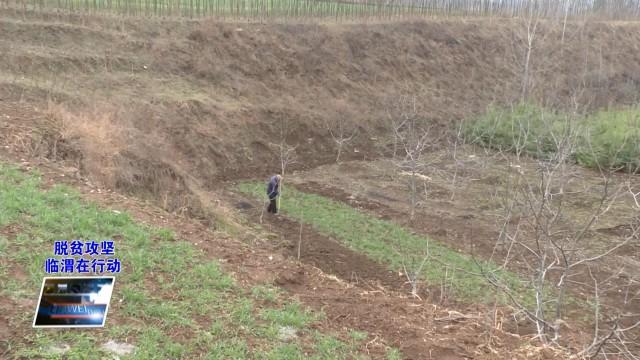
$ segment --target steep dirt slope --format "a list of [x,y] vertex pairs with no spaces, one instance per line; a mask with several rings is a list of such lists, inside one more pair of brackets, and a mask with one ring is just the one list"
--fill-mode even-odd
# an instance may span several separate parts
[[[88,17],[66,18],[37,15],[19,17],[6,10],[0,15],[0,98],[6,102],[23,101],[37,104],[43,115],[41,125],[50,128],[35,141],[67,146],[65,151],[49,151],[49,156],[67,158],[98,182],[159,201],[166,209],[198,212],[197,189],[216,190],[217,180],[260,175],[280,168],[275,144],[284,140],[298,149],[296,167],[310,167],[332,161],[335,149],[323,123],[341,116],[359,127],[359,134],[345,158],[373,158],[385,152],[387,109],[402,95],[417,96],[420,112],[442,128],[454,121],[476,114],[492,103],[511,103],[520,99],[526,47],[526,23],[515,21],[457,20],[362,25],[252,24]],[[591,107],[634,103],[640,90],[640,26],[635,24],[569,24],[563,36],[562,26],[541,23],[530,55],[530,93],[540,101],[565,108],[577,103]]]

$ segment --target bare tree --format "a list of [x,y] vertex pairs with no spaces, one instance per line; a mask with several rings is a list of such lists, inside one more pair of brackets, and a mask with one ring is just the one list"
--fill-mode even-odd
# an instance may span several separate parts
[[[526,268],[530,278],[524,288],[531,288],[532,301],[521,301],[519,290],[501,278],[497,272],[482,270],[488,281],[507,296],[536,326],[537,337],[544,343],[558,343],[562,327],[565,322],[564,308],[571,277],[589,270],[589,265],[597,262],[638,238],[638,227],[621,239],[596,245],[589,243],[589,234],[599,221],[619,200],[624,191],[624,184],[616,181],[615,168],[601,167],[599,171],[601,181],[597,188],[573,185],[579,180],[579,173],[572,160],[580,130],[572,116],[567,116],[564,123],[550,134],[555,151],[549,154],[541,143],[537,160],[524,163],[532,166],[524,166],[517,171],[509,171],[505,178],[502,199],[504,215],[498,242],[507,242],[502,268],[508,267],[516,257]],[[578,218],[569,215],[572,198],[580,196],[594,197],[596,201],[589,213]],[[602,341],[601,335],[597,334],[589,353],[599,349],[597,345]],[[595,286],[596,299],[599,299],[599,290],[597,282]]]
[[569,9],[570,11],[572,4],[573,6],[573,0],[565,0],[564,13],[563,20],[563,24],[561,40],[561,51],[565,50],[564,49],[564,43],[566,31],[567,22],[569,14]]
[[462,134],[464,126],[464,121],[460,121],[456,134],[448,139],[448,145],[447,149],[451,155],[451,159],[454,165],[454,171],[451,178],[451,192],[450,201],[453,201],[455,197],[459,170],[462,163],[458,158],[458,148],[464,144],[464,138]]
[[540,14],[534,5],[530,5],[528,12],[525,26],[526,28],[526,39],[524,57],[522,81],[521,98],[524,102],[528,95],[530,84],[531,60],[532,54],[534,49],[534,45],[538,31],[538,27],[540,20]]
[[[301,254],[301,249],[303,241],[303,227],[304,221],[300,220],[299,233],[297,248],[297,261],[300,262]],[[300,219],[302,219],[303,219],[304,212],[303,211],[304,207],[300,205]]]
[[358,129],[354,123],[350,120],[348,118],[347,106],[341,101],[336,101],[334,105],[335,115],[329,120],[325,121],[325,127],[336,145],[337,150],[336,163],[339,162],[344,147],[356,137]]
[[286,173],[287,168],[292,164],[296,163],[296,152],[297,146],[293,146],[288,144],[287,139],[289,137],[290,133],[289,123],[282,117],[279,123],[279,143],[272,143],[271,146],[276,149],[279,156],[280,168],[280,174],[284,177]]
[[[589,358],[589,359],[597,357],[601,353],[611,356],[616,356],[623,359],[639,359],[638,353],[640,350],[640,321],[637,314],[629,313],[618,311],[611,315],[609,313],[607,324],[602,324],[600,311],[601,307],[600,288],[603,284],[607,284],[612,278],[620,276],[618,272],[608,278],[600,281],[594,276],[589,265],[588,269],[590,277],[593,283],[595,309],[593,338],[591,343],[586,346],[577,356]],[[629,228],[627,232],[627,239],[633,239],[638,242],[640,234],[640,192],[635,191],[631,179],[627,182],[628,192],[632,200],[634,212],[629,223]],[[624,304],[628,302],[630,286],[635,280],[630,279],[629,284],[625,290],[625,297]]]
[[[288,145],[287,139],[290,133],[289,125],[285,118],[280,118],[279,127],[278,131],[279,135],[279,139],[278,143],[270,143],[270,145],[278,155],[280,168],[280,173],[282,177],[279,184],[279,190],[280,196],[278,196],[278,202],[277,207],[280,208],[284,185],[284,177],[288,167],[296,162],[296,152],[297,146]],[[260,223],[262,223],[264,214],[264,210],[269,200],[266,194],[260,217]]]
[[[434,148],[439,139],[434,136],[431,125],[425,116],[419,98],[414,95],[402,95],[387,104],[388,123],[393,136],[393,161],[401,176],[406,179],[406,183],[408,190],[409,220],[413,223],[417,208],[427,195],[427,183],[431,180],[425,173],[440,157],[428,152]],[[427,245],[423,251],[416,254],[415,250],[399,249],[397,253],[401,254],[403,273],[411,287],[411,293],[413,297],[419,298],[419,285],[424,274],[424,269],[432,259]],[[448,285],[443,281],[443,290]]]
[[423,276],[423,270],[425,266],[430,259],[429,244],[427,243],[425,250],[423,254],[412,254],[407,251],[402,251],[398,253],[401,255],[402,260],[403,272],[411,288],[411,295],[416,298],[422,300],[419,295],[419,286]]
[[[410,221],[414,220],[416,209],[421,201],[419,183],[424,183],[426,193],[426,182],[431,179],[422,173],[436,160],[426,156],[427,151],[432,149],[438,140],[433,136],[429,122],[422,114],[417,96],[400,96],[388,112],[394,140],[394,162],[402,175],[408,178],[407,184],[409,193]],[[401,150],[402,156],[397,155]]]
[[407,122],[409,115],[405,107],[408,100],[406,96],[401,96],[400,98],[391,100],[387,104],[386,108],[388,123],[393,137],[392,154],[392,158],[395,160],[398,154],[399,148],[399,137],[398,135]]

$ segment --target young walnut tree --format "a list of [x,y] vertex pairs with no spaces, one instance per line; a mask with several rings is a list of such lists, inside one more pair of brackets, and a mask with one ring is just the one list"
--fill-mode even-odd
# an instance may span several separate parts
[[[283,177],[279,185],[279,191],[280,195],[277,200],[278,202],[277,207],[281,208],[281,200],[283,192],[284,182],[284,178],[288,166],[296,162],[296,152],[297,146],[288,145],[287,138],[290,133],[289,124],[283,117],[279,123],[279,127],[278,131],[279,135],[279,139],[278,143],[270,143],[271,148],[277,153],[280,167],[280,173]],[[265,198],[260,217],[260,223],[263,223],[264,209],[269,200],[265,194]]]
[[[599,320],[602,316],[600,302],[601,292],[608,282],[594,276],[592,270],[601,260],[633,242],[637,243],[640,229],[637,225],[637,214],[621,221],[626,221],[629,230],[619,237],[596,241],[593,234],[606,214],[617,204],[622,202],[628,186],[617,178],[617,168],[602,166],[597,169],[600,181],[595,184],[581,182],[580,170],[573,162],[581,130],[573,116],[567,116],[562,126],[557,126],[551,133],[554,151],[548,152],[548,144],[540,144],[535,158],[515,160],[518,171],[513,171],[513,164],[506,170],[498,201],[502,204],[501,228],[495,248],[503,248],[503,268],[518,264],[526,269],[528,280],[522,288],[531,289],[530,299],[522,299],[522,289],[516,289],[513,284],[503,280],[499,273],[481,269],[488,282],[508,296],[518,311],[532,321],[536,329],[536,337],[545,344],[559,344],[563,327],[568,326],[565,311],[570,286],[592,287],[594,294],[596,327],[592,343],[580,355],[591,357],[597,355],[607,343],[612,343],[617,338],[622,339],[632,327],[623,328],[617,320],[609,323],[607,330]],[[572,202],[582,197],[594,200],[588,211],[577,216],[572,208]],[[575,279],[590,278],[590,284],[581,284]]]
[[[433,148],[438,139],[434,138],[429,121],[422,113],[422,107],[417,96],[403,95],[391,101],[387,108],[390,129],[393,136],[393,161],[402,178],[406,178],[408,192],[409,218],[410,222],[414,221],[416,210],[427,194],[426,183],[431,179],[424,173],[435,160],[428,152]],[[411,288],[411,295],[419,298],[418,287],[424,268],[430,258],[428,248],[425,248],[422,253],[414,253],[405,249],[399,249],[398,253],[402,255],[403,271]],[[419,189],[422,183],[424,187],[424,193]]]
[[336,145],[336,163],[340,162],[340,160],[344,147],[353,140],[357,136],[358,130],[354,122],[349,119],[348,110],[347,112],[348,107],[341,101],[336,101],[334,105],[335,107],[335,115],[329,120],[325,120],[325,127]]
[[421,201],[420,183],[426,184],[430,179],[424,172],[437,160],[432,156],[428,156],[428,151],[432,149],[438,140],[431,131],[432,127],[427,118],[422,114],[421,105],[416,96],[399,96],[388,108],[389,124],[393,134],[393,159],[395,166],[399,169],[402,176],[408,178],[407,182],[409,197],[410,221],[414,220],[416,210]]

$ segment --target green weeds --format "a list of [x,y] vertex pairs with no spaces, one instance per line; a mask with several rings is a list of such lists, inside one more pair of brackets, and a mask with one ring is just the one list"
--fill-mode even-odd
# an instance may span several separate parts
[[[56,186],[46,191],[40,188],[40,180],[37,174],[23,172],[13,167],[0,163],[0,229],[8,225],[20,232],[12,237],[0,237],[0,296],[18,302],[26,298],[36,299],[44,275],[44,259],[53,256],[53,244],[55,240],[116,238],[115,253],[122,262],[122,272],[117,274],[114,292],[105,328],[91,332],[31,330],[32,309],[26,309],[28,316],[16,316],[11,320],[28,334],[25,338],[15,336],[8,339],[12,357],[20,358],[85,359],[102,359],[112,356],[99,349],[100,345],[110,339],[131,342],[137,347],[133,354],[120,358],[143,359],[190,359],[195,358],[218,359],[299,359],[304,358],[301,343],[314,336],[310,326],[318,317],[296,302],[287,301],[275,288],[264,286],[243,290],[216,262],[206,258],[201,250],[187,242],[179,240],[171,229],[155,229],[135,223],[126,213],[104,209],[82,201],[78,193],[66,186]],[[294,326],[301,337],[284,345],[277,335],[280,326]],[[330,352],[330,345],[324,344],[317,352]],[[13,276],[18,268],[25,278]],[[348,352],[357,353],[355,345]],[[58,348],[63,352],[55,353]]]
[[[632,108],[616,111],[602,111],[586,116],[578,116],[560,113],[530,104],[521,104],[511,109],[492,107],[485,113],[474,121],[467,124],[465,134],[468,140],[487,147],[505,151],[518,152],[539,158],[547,158],[558,150],[558,144],[570,149],[572,157],[577,164],[593,168],[609,168],[632,171],[640,170],[640,108]],[[566,140],[571,141],[570,147],[566,147]]]

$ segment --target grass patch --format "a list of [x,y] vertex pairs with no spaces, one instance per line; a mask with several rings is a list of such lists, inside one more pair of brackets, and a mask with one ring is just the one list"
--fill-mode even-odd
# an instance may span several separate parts
[[301,305],[296,303],[291,303],[286,305],[281,309],[265,309],[262,313],[262,318],[280,326],[292,326],[301,329],[315,320],[315,317],[310,313],[303,309]]
[[280,296],[280,292],[277,288],[270,286],[266,286],[256,286],[252,288],[251,292],[254,299],[264,301],[270,303],[276,303]]
[[347,357],[349,346],[335,337],[317,333],[315,337],[316,341],[315,349],[319,355],[313,359],[346,359]]
[[[465,300],[482,301],[492,300],[495,295],[488,287],[485,279],[474,274],[479,272],[480,267],[492,271],[515,289],[520,289],[524,297],[520,300],[527,301],[525,286],[515,274],[499,270],[495,264],[469,257],[428,238],[414,234],[391,221],[382,220],[357,210],[346,204],[313,194],[301,192],[289,186],[282,198],[281,203],[283,213],[296,220],[310,225],[318,232],[337,238],[350,248],[363,253],[376,261],[388,264],[394,271],[403,270],[403,263],[409,268],[418,268],[428,251],[429,259],[423,268],[423,275],[429,284],[438,285],[445,281],[452,284],[455,295]],[[259,197],[264,195],[264,187],[262,183],[246,182],[238,185],[239,191]]]
[[249,348],[245,341],[241,339],[233,339],[229,340],[217,341],[206,356],[205,359],[215,360],[236,359],[247,359],[249,352]]
[[266,360],[302,360],[306,358],[302,350],[298,345],[294,344],[285,344],[271,350],[265,357]]
[[490,107],[485,113],[472,122],[468,122],[465,131],[466,138],[475,143],[498,150],[514,152],[518,150],[525,154],[539,158],[546,158],[558,150],[556,143],[558,139],[570,134],[575,138],[572,154],[574,161],[583,166],[594,168],[612,168],[636,172],[640,167],[640,107],[614,111],[602,111],[586,116],[576,118],[569,115],[553,111],[531,104],[521,104],[513,108]]
[[581,147],[576,154],[576,160],[581,165],[594,168],[603,167],[610,167],[624,169],[636,172],[640,170],[640,107],[617,111],[601,111],[591,115],[586,120],[586,130],[583,135],[580,143]]
[[[295,302],[288,302],[279,295],[276,289],[265,287],[242,289],[216,262],[206,258],[202,251],[188,242],[179,240],[171,229],[156,229],[136,223],[128,214],[101,208],[93,204],[82,201],[79,194],[67,186],[56,186],[46,191],[41,188],[38,174],[24,172],[0,162],[0,227],[14,224],[19,233],[13,238],[0,237],[0,295],[16,301],[37,296],[44,273],[44,259],[53,256],[53,244],[55,240],[83,239],[87,240],[116,238],[115,253],[122,262],[122,272],[118,274],[106,326],[91,332],[31,330],[32,309],[27,309],[10,320],[30,335],[23,338],[16,334],[8,339],[7,345],[12,349],[8,356],[18,358],[39,358],[100,359],[113,357],[100,351],[100,345],[110,339],[132,342],[136,347],[135,353],[122,359],[189,359],[198,358],[225,359],[286,358],[300,358],[302,343],[308,344],[313,332],[310,326],[317,317]],[[300,326],[300,338],[285,346],[279,342],[277,329],[283,325]],[[64,354],[53,354],[53,348],[66,349]],[[12,275],[17,270],[24,274],[24,279]],[[356,348],[349,351],[356,355]]]
[[395,348],[389,348],[386,353],[386,359],[389,360],[401,360],[402,358],[402,356],[399,350]]

